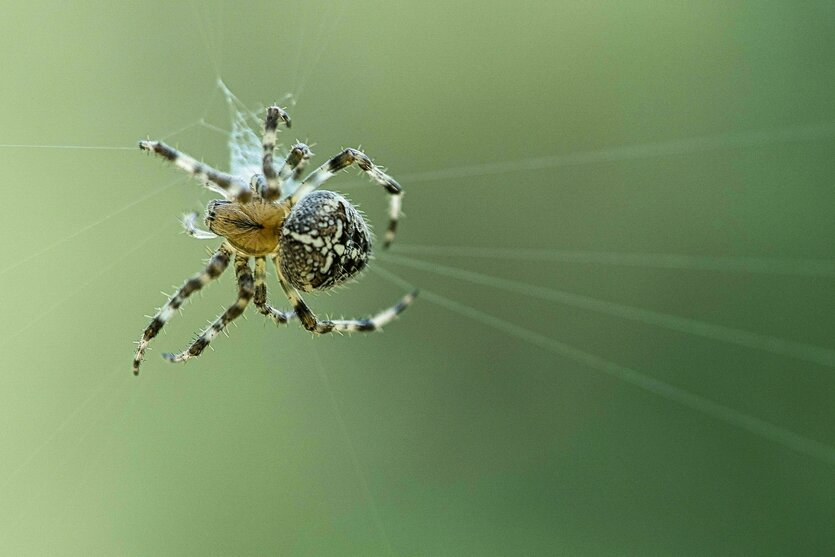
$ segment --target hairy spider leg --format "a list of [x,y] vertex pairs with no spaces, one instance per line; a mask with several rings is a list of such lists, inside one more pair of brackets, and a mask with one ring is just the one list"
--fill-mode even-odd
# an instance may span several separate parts
[[384,236],[383,248],[388,247],[394,239],[401,208],[402,196],[402,188],[396,181],[371,162],[368,156],[355,149],[347,148],[314,171],[308,176],[291,196],[291,201],[294,206],[306,195],[317,188],[341,170],[355,163],[362,170],[374,181],[382,186],[390,196],[389,215],[389,224]]
[[253,297],[254,293],[253,275],[248,263],[249,258],[241,255],[235,255],[235,268],[238,287],[238,297],[234,304],[227,309],[185,350],[178,354],[167,353],[162,356],[170,362],[184,362],[193,357],[199,356],[216,336],[230,323],[241,315]]
[[279,281],[283,289],[305,329],[318,334],[337,332],[370,332],[378,330],[392,321],[415,300],[418,294],[417,289],[405,295],[393,306],[367,318],[346,320],[319,320],[303,299],[297,289],[292,286],[282,275],[277,257],[273,259],[275,265]]
[[190,295],[202,288],[211,281],[218,278],[228,266],[232,251],[224,244],[213,254],[204,270],[187,280],[158,312],[144,331],[133,360],[133,374],[138,376],[140,366],[145,352],[150,342],[160,331]]
[[262,164],[263,174],[266,180],[258,192],[264,200],[271,202],[276,200],[281,197],[281,181],[280,176],[276,171],[273,164],[273,159],[277,138],[277,128],[280,120],[289,128],[292,124],[289,115],[283,110],[277,106],[271,106],[266,109],[266,115],[262,139],[263,154],[262,157]]
[[301,179],[301,174],[306,167],[312,154],[309,146],[303,143],[296,143],[290,150],[284,164],[279,172],[279,177],[288,193],[294,191],[297,187]]
[[210,166],[198,161],[192,157],[160,141],[139,141],[139,147],[143,150],[154,153],[159,156],[168,160],[200,182],[207,188],[220,194],[226,199],[233,199],[242,203],[251,200],[252,191],[247,183],[239,177],[219,171]]
[[285,324],[296,315],[294,312],[284,312],[273,307],[269,304],[267,298],[266,273],[266,260],[264,256],[255,257],[255,282],[254,303],[258,311],[264,315],[271,318],[276,324]]

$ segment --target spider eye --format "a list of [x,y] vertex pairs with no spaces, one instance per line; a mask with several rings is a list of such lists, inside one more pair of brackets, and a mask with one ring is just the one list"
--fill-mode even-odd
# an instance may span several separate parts
[[319,190],[304,197],[293,209],[283,224],[280,240],[280,263],[283,276],[295,287],[306,291],[327,289],[347,281],[365,267],[369,259],[371,247],[371,234],[361,214],[342,196],[334,192]]

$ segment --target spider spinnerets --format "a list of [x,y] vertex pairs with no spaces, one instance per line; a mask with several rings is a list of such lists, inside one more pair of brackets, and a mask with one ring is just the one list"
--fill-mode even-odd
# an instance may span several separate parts
[[[315,333],[342,331],[374,331],[389,323],[414,300],[417,290],[407,294],[393,306],[366,319],[333,320],[317,318],[298,291],[326,290],[345,282],[365,268],[371,253],[371,233],[360,212],[341,194],[316,188],[343,169],[354,163],[389,194],[389,224],[384,237],[384,248],[392,242],[400,213],[402,190],[399,184],[378,167],[363,153],[354,149],[345,149],[302,180],[301,175],[311,155],[308,145],[300,143],[293,146],[277,172],[273,160],[279,122],[291,126],[290,116],[276,105],[267,108],[262,139],[262,169],[248,180],[241,176],[221,172],[159,141],[139,141],[140,149],[162,156],[224,198],[209,202],[204,219],[209,231],[196,227],[197,213],[185,215],[183,224],[188,234],[199,239],[223,238],[224,242],[211,257],[205,269],[187,280],[158,312],[143,333],[133,360],[133,372],[137,375],[148,345],[189,296],[220,276],[234,258],[238,292],[237,301],[227,309],[183,352],[163,355],[170,362],[182,362],[200,355],[214,338],[231,322],[241,315],[251,300],[262,314],[282,325],[297,316],[305,329]],[[266,258],[272,259],[282,288],[294,310],[286,313],[271,306],[267,301]],[[254,275],[249,259],[254,257]]]

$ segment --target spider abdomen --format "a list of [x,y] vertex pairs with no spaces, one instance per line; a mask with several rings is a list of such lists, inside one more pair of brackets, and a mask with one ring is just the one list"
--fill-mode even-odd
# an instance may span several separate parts
[[295,287],[306,291],[327,289],[345,282],[364,268],[368,261],[371,249],[371,234],[360,212],[350,204],[346,198],[334,192],[320,190],[307,195],[294,207],[284,222],[279,241],[280,264],[282,275]]

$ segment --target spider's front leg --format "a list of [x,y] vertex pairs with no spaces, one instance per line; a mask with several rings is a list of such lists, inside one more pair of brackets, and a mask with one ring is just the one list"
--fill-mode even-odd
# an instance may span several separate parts
[[140,366],[145,352],[150,342],[160,331],[190,295],[201,289],[212,280],[218,278],[227,267],[232,251],[224,245],[215,252],[204,270],[191,278],[178,290],[158,312],[144,331],[133,360],[133,374],[138,376]]
[[281,180],[279,174],[277,174],[273,165],[273,159],[277,138],[277,130],[279,121],[283,121],[288,128],[292,125],[289,115],[283,110],[277,106],[271,106],[267,108],[262,139],[262,146],[263,150],[262,161],[262,171],[265,178],[266,182],[259,192],[262,198],[269,202],[277,200],[281,195]]
[[414,290],[403,297],[393,306],[370,317],[362,319],[340,320],[319,320],[303,299],[297,289],[292,286],[282,275],[279,262],[274,259],[280,283],[302,324],[309,331],[320,334],[335,332],[370,332],[378,330],[392,321],[413,302],[418,294],[418,290]]
[[167,353],[162,356],[172,362],[183,362],[193,357],[199,356],[216,336],[231,322],[240,316],[253,297],[254,293],[253,275],[248,263],[248,257],[236,255],[235,260],[236,275],[238,287],[238,297],[235,303],[227,309],[193,342],[189,348],[178,354]]
[[402,196],[402,188],[394,179],[371,162],[370,158],[363,153],[355,149],[347,148],[314,171],[305,179],[291,197],[293,206],[305,196],[317,188],[323,183],[332,177],[338,172],[354,163],[374,181],[382,186],[390,196],[389,213],[389,225],[384,236],[383,248],[388,247],[394,239],[401,208]]
[[297,186],[300,180],[301,174],[307,165],[312,154],[310,149],[305,143],[296,143],[290,150],[284,163],[279,173],[279,178],[288,191],[293,191]]
[[164,158],[199,181],[208,188],[221,194],[227,199],[234,199],[240,202],[248,202],[253,193],[248,184],[239,177],[219,171],[210,166],[196,160],[192,157],[183,153],[160,141],[141,140],[139,144],[140,149],[153,153]]

